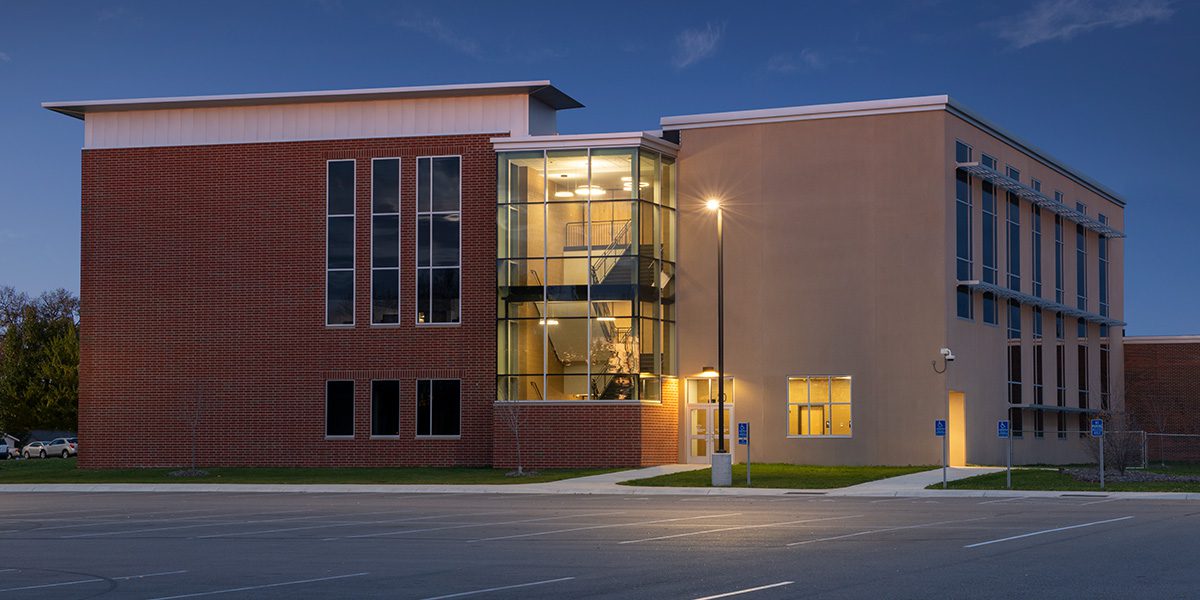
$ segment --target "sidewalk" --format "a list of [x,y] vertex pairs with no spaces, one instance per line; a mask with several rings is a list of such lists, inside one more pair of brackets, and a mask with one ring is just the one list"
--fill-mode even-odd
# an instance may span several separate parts
[[[870,482],[839,489],[799,489],[623,486],[619,482],[679,472],[703,469],[708,465],[671,464],[544,483],[523,484],[441,485],[295,484],[0,484],[0,493],[36,493],[59,492],[86,493],[179,493],[367,493],[390,494],[521,494],[751,496],[819,495],[833,497],[980,498],[1034,498],[1085,497],[1119,499],[1174,500],[1200,500],[1200,493],[1164,492],[1099,492],[924,489],[930,485],[941,482],[942,470],[938,469]],[[955,467],[948,470],[947,479],[952,480],[1004,470],[997,467]]]

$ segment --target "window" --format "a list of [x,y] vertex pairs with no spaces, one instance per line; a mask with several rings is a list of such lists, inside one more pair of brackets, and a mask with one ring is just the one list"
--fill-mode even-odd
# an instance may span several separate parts
[[981,164],[986,167],[993,170],[997,169],[997,162],[995,158],[984,153],[981,158]]
[[1031,178],[1031,185],[1034,190],[1041,193],[1041,181],[1035,178]]
[[[1107,317],[1109,314],[1109,294],[1108,275],[1109,267],[1108,238],[1101,234],[1098,239],[1098,253],[1099,259],[1098,278],[1099,288],[1099,306],[1100,314]],[[1100,224],[1108,225],[1108,218],[1104,215],[1100,213],[1099,218]]]
[[399,381],[391,380],[372,381],[371,414],[371,437],[395,437],[399,435],[399,416],[400,388]]
[[1032,212],[1031,230],[1032,234],[1032,292],[1034,296],[1041,297],[1043,284],[1042,271],[1042,218],[1040,206],[1034,205]]
[[[1056,347],[1056,406],[1061,407],[1066,407],[1066,391],[1065,375],[1066,371],[1065,356],[1065,346],[1059,343]],[[1059,439],[1064,439],[1067,437],[1066,432],[1066,412],[1059,411],[1057,414],[1057,434]]]
[[354,382],[347,380],[326,381],[326,437],[337,438],[343,437],[352,438],[354,434]]
[[[983,242],[983,282],[996,284],[997,272],[997,241],[996,237],[997,219],[996,195],[993,184],[983,181],[982,186]],[[983,293],[983,319],[986,324],[998,324],[998,318],[995,295],[989,293]]]
[[[1022,352],[1020,339],[1021,335],[1021,315],[1020,304],[1014,300],[1009,300],[1007,304],[1008,308],[1008,337],[1009,341],[1007,361],[1008,384],[1007,382],[1009,404],[1018,405],[1022,404],[1022,373],[1021,368]],[[1010,419],[1012,423],[1012,433],[1014,437],[1021,437],[1022,433],[1021,420],[1022,414],[1020,409],[1010,409]]]
[[1063,229],[1063,218],[1059,215],[1055,215],[1054,221],[1055,225],[1055,302],[1061,304],[1064,302],[1063,275],[1063,256],[1064,252]]
[[[1044,404],[1044,399],[1043,346],[1039,340],[1032,346],[1033,354],[1033,404],[1038,405]],[[1034,411],[1034,434],[1036,438],[1040,438],[1044,437],[1044,411],[1039,409]]]
[[417,249],[416,320],[418,324],[451,324],[460,322],[461,292],[461,246],[460,242],[461,220],[461,157],[457,156],[423,157],[417,159]]
[[1082,225],[1076,225],[1076,275],[1077,309],[1087,311],[1087,264],[1086,231]]
[[1110,405],[1110,383],[1109,379],[1110,371],[1110,346],[1107,344],[1101,344],[1100,349],[1100,389],[1101,409],[1107,411]]
[[1060,311],[1055,314],[1055,319],[1056,339],[1060,340],[1065,339],[1065,321],[1064,316]]
[[1018,196],[1008,192],[1007,197],[1007,255],[1008,287],[1013,290],[1020,291],[1020,202]]
[[416,435],[422,437],[445,436],[460,436],[460,402],[461,380],[437,379],[435,380],[417,380]]
[[[971,280],[973,273],[973,235],[972,228],[973,212],[970,176],[966,173],[958,170],[956,177],[956,276],[959,281]],[[956,291],[957,301],[957,315],[962,318],[973,319],[973,300],[970,290],[964,286],[958,286]],[[959,142],[956,145],[956,160],[960,163],[971,162],[971,147]]]
[[1010,166],[1006,166],[1006,176],[1010,179],[1016,181],[1020,181],[1020,171]]
[[327,161],[327,247],[326,268],[327,272],[326,299],[326,325],[354,325],[355,203],[355,160],[350,160]]
[[[1077,349],[1078,351],[1078,407],[1082,409],[1089,409],[1088,368],[1088,349],[1086,345],[1079,345]],[[1085,437],[1089,428],[1087,413],[1080,412],[1079,417],[1080,437]]]
[[399,320],[400,202],[400,160],[394,158],[372,159],[372,269],[371,273],[372,299],[372,324],[397,324]]
[[788,378],[788,437],[820,436],[847,437],[852,436],[851,409],[851,376],[809,376]]

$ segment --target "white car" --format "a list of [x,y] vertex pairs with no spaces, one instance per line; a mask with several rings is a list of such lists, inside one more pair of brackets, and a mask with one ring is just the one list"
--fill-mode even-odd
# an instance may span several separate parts
[[25,446],[22,450],[22,455],[26,460],[34,457],[43,458],[47,457],[46,443],[41,441],[33,441]]
[[45,453],[51,456],[58,456],[65,459],[77,455],[77,444],[74,438],[56,438],[46,444]]

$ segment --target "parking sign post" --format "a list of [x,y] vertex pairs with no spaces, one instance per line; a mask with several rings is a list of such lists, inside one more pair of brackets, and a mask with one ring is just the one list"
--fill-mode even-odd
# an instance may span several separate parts
[[997,426],[997,434],[999,438],[1006,439],[1007,443],[1006,454],[1006,488],[1012,489],[1011,474],[1011,465],[1012,451],[1010,429],[1010,424],[1008,420],[999,420]]
[[942,484],[943,489],[947,489],[947,441],[946,420],[940,419],[935,420],[935,436],[942,438],[942,471],[943,479]]
[[738,425],[738,445],[746,445],[746,479],[747,487],[751,487],[751,466],[750,445],[749,422],[740,422]]
[[1104,428],[1102,419],[1091,419],[1091,437],[1098,438],[1099,450],[1099,478],[1101,491],[1105,489],[1105,474],[1104,451]]

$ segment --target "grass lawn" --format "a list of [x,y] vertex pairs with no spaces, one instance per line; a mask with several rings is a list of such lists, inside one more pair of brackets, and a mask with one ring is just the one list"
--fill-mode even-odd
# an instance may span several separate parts
[[[1027,491],[1078,491],[1101,492],[1099,484],[1079,481],[1072,477],[1054,470],[1030,469],[1014,469],[1012,473],[1012,489]],[[1121,482],[1106,482],[1105,491],[1178,492],[1200,492],[1200,482]],[[1006,489],[1006,474],[1002,472],[976,476],[949,482],[948,489],[999,490]],[[1193,471],[1150,469],[1159,472],[1168,472],[1174,474],[1196,474],[1198,467],[1192,466]],[[942,484],[938,483],[926,489],[940,489]]]
[[[839,488],[875,480],[929,470],[936,468],[931,466],[908,466],[900,467],[878,466],[852,467],[773,464],[751,464],[752,487],[766,488],[821,489]],[[622,485],[670,487],[709,487],[711,483],[711,469],[703,469],[623,482]],[[734,464],[732,481],[733,487],[746,487],[746,469],[744,464]]]
[[172,477],[167,474],[178,469],[174,468],[83,470],[76,468],[76,459],[0,460],[0,484],[13,483],[213,483],[298,484],[513,484],[546,482],[618,471],[623,469],[546,469],[526,477],[507,477],[508,469],[475,468],[207,468],[208,475],[201,477]]

